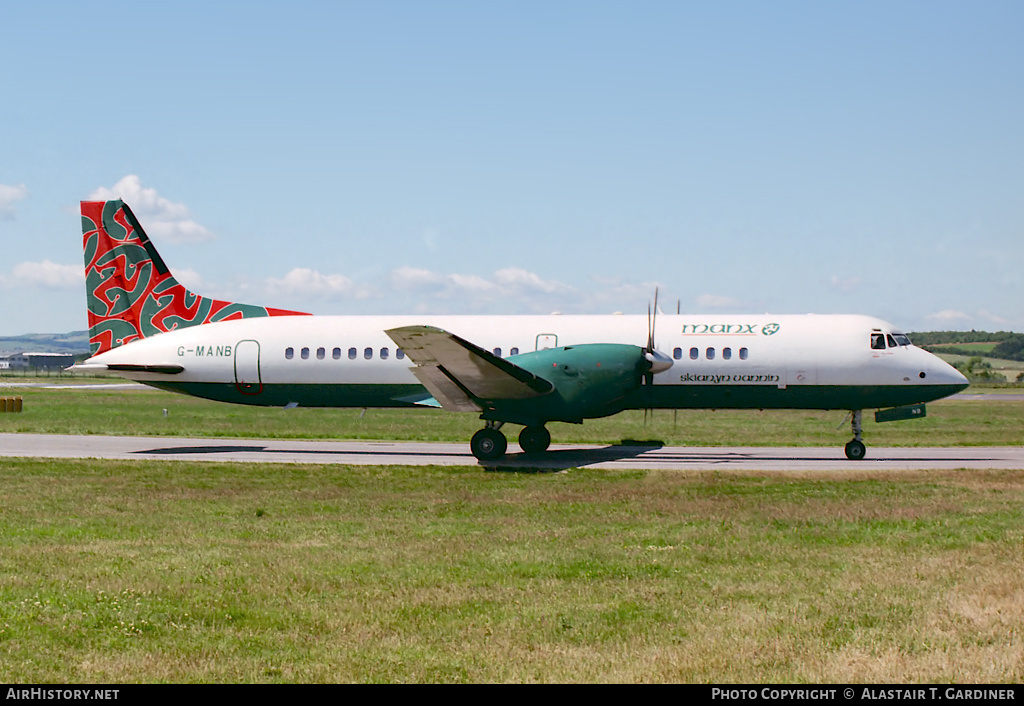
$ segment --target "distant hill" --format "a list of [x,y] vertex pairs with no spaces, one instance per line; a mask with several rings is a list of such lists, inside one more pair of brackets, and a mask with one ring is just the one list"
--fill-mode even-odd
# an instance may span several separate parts
[[0,352],[12,353],[19,352],[38,352],[84,354],[89,352],[89,340],[88,331],[84,330],[61,334],[28,334],[20,336],[0,336]]
[[969,331],[916,332],[908,334],[916,345],[932,352],[974,356],[982,356],[1007,360],[1024,361],[1024,334],[1002,331],[993,333],[973,330]]

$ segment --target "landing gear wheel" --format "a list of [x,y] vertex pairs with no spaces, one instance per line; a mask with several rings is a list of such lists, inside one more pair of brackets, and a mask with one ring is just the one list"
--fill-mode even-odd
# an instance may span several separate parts
[[547,428],[543,427],[525,427],[521,432],[518,439],[521,449],[528,454],[536,454],[545,452],[549,447],[551,438]]
[[480,430],[474,434],[471,440],[471,450],[474,456],[483,461],[498,459],[504,455],[507,449],[507,440],[503,434],[496,429],[488,427]]
[[845,447],[845,453],[848,459],[853,460],[862,460],[865,456],[866,452],[866,448],[861,440],[863,429],[862,420],[863,410],[851,410],[850,417],[852,430],[854,437]]

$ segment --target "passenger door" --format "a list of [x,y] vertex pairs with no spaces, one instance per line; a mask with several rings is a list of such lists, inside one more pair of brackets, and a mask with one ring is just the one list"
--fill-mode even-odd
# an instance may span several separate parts
[[242,394],[255,395],[262,392],[262,384],[260,372],[260,347],[258,342],[254,340],[242,340],[235,345],[234,365],[235,381],[236,387]]

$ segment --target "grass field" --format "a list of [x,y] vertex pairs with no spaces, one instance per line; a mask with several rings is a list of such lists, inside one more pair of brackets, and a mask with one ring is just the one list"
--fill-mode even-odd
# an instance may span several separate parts
[[[5,390],[4,395],[21,394],[25,410],[19,414],[0,414],[0,432],[226,437],[333,438],[466,442],[482,424],[473,414],[455,414],[437,410],[386,410],[284,409],[235,406],[147,389],[129,392],[102,390],[85,391],[39,388]],[[644,423],[644,412],[629,412],[579,425],[551,424],[553,443],[617,443],[631,439],[656,439],[670,445],[711,446],[843,446],[851,434],[843,412],[725,410],[655,411]],[[1016,445],[1024,443],[1024,402],[1012,400],[974,400],[952,399],[929,404],[927,418],[876,425],[871,414],[865,414],[865,437],[869,446]],[[520,427],[510,427],[510,438],[513,442]]]
[[[15,460],[0,465],[0,670],[6,682],[740,682],[1018,682],[1024,674],[1024,471],[834,472],[786,473],[571,470],[557,474],[486,472],[477,467],[457,468]],[[473,416],[430,411],[287,410],[231,406],[155,391],[76,391],[43,389],[3,390],[24,397],[25,412],[0,415],[2,432],[314,438],[368,438],[466,441],[481,423]],[[729,411],[656,412],[645,426],[642,411],[575,425],[551,425],[554,441],[606,443],[655,438],[674,445],[843,445],[850,435],[841,413]],[[865,414],[869,445],[1018,445],[1024,440],[1024,401],[951,399],[930,405],[927,419],[877,425]]]
[[0,472],[0,662],[6,682],[296,681],[521,682],[801,682],[1016,682],[1024,678],[1024,471],[782,474],[574,471],[558,474],[485,473],[475,469],[26,460],[6,462]]

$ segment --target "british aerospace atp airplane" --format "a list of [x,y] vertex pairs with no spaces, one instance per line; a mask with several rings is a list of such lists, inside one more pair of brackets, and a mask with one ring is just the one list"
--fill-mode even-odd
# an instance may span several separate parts
[[81,203],[91,357],[72,369],[111,372],[155,387],[226,402],[279,407],[438,407],[452,411],[477,413],[486,424],[469,442],[474,456],[483,461],[501,458],[508,447],[502,424],[523,425],[517,441],[525,453],[543,453],[550,445],[549,422],[578,423],[632,409],[728,408],[850,410],[853,438],[844,448],[848,459],[863,459],[862,410],[876,408],[878,421],[923,415],[923,404],[967,388],[968,381],[950,365],[914,345],[890,323],[870,317],[849,315],[723,316],[658,315],[655,303],[658,339],[651,314],[592,316],[321,316],[210,299],[190,292],[176,281],[129,207],[120,200]]

